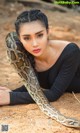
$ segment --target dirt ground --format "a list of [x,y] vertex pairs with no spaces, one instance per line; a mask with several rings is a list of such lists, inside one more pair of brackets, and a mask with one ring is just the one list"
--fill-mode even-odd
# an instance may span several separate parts
[[[80,131],[79,129],[69,128],[62,125],[54,120],[53,120],[40,111],[39,107],[35,104],[28,104],[30,105],[26,105],[6,106],[1,106],[0,109],[0,132],[2,132],[2,129],[1,129],[4,125],[8,125],[8,133],[80,133]],[[5,38],[8,32],[15,30],[14,29],[14,22],[16,18],[16,17],[20,12],[31,8],[29,7],[24,7],[20,4],[19,4],[15,3],[17,4],[0,5],[0,86],[5,86],[11,88],[9,89],[14,89],[22,85],[23,84],[20,78],[17,74],[15,70],[13,68],[9,63],[7,59],[6,49],[5,42]],[[73,11],[65,13],[61,13],[57,11],[55,12],[50,11],[42,9],[43,12],[46,13],[49,19],[49,23],[51,30],[51,32],[50,37],[53,39],[60,39],[72,41],[76,43],[80,46],[80,14],[77,12],[73,12]],[[60,99],[55,102],[51,102],[52,106],[56,107],[60,112],[66,116],[74,117],[80,120],[80,104],[75,98],[73,94],[65,93]],[[78,99],[80,100],[80,94],[75,94]]]

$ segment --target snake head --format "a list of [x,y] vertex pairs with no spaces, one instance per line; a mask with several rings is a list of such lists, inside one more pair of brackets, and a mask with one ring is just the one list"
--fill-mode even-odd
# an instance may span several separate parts
[[80,120],[78,120],[74,118],[66,118],[65,122],[63,123],[64,125],[69,127],[80,128]]

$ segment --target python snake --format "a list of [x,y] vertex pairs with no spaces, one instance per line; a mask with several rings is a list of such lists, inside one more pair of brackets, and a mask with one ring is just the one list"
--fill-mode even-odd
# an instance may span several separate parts
[[80,120],[76,120],[75,118],[71,118],[63,115],[56,109],[52,106],[51,105],[46,97],[43,92],[41,87],[40,86],[34,70],[31,64],[27,54],[24,51],[17,42],[18,38],[16,32],[13,32],[9,33],[6,37],[6,45],[8,57],[11,63],[15,68],[16,69],[18,74],[20,75],[27,90],[33,99],[37,104],[43,113],[44,113],[48,116],[60,123],[68,127],[80,128]]

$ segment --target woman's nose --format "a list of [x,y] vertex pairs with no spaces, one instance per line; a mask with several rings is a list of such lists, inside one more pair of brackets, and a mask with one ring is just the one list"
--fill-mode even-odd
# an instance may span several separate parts
[[32,46],[37,46],[38,45],[36,39],[32,41]]

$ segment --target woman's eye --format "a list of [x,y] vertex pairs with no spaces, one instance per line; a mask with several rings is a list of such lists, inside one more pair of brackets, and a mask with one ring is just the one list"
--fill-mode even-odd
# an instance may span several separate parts
[[24,40],[30,40],[30,37],[25,37]]
[[43,37],[43,34],[39,34],[38,37]]

